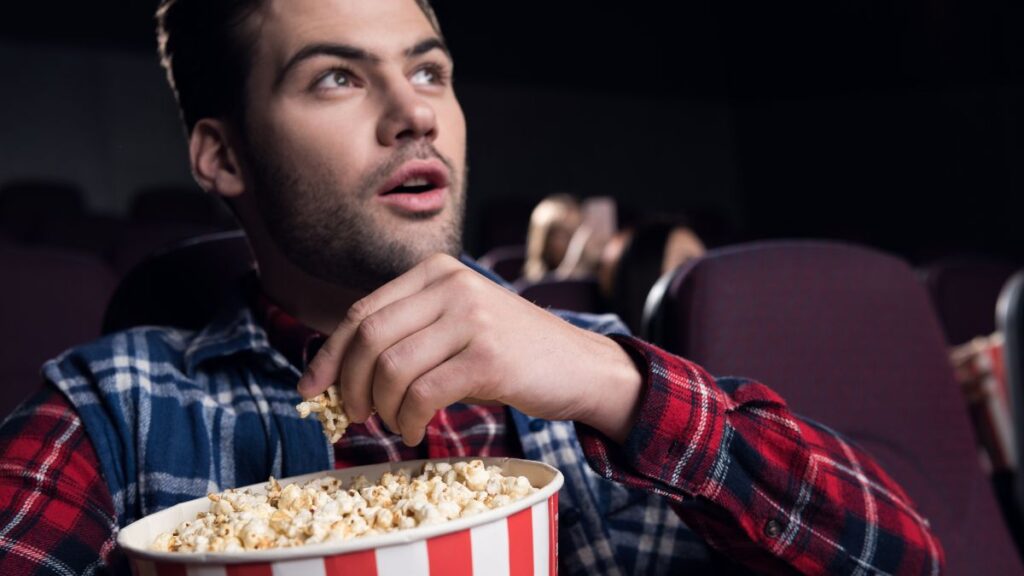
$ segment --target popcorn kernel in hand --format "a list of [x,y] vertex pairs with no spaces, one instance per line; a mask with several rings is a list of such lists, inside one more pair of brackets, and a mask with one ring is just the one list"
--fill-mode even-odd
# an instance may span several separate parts
[[344,413],[343,406],[336,385],[332,385],[323,393],[315,397],[300,403],[295,407],[301,418],[307,418],[312,412],[316,414],[323,427],[324,433],[330,440],[332,444],[341,439],[350,422]]

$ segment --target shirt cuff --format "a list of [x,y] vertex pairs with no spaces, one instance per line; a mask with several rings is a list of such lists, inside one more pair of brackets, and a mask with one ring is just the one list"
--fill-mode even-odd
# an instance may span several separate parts
[[643,378],[638,417],[624,444],[620,446],[596,430],[582,423],[576,423],[576,431],[588,464],[602,476],[635,488],[665,490],[680,496],[695,496],[701,494],[722,451],[722,442],[725,430],[725,412],[729,409],[730,399],[716,387],[713,377],[697,365],[633,337],[611,335],[613,339],[630,355]]

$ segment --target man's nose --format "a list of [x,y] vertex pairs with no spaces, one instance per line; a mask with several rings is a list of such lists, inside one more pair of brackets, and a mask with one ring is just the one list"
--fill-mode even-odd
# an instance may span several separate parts
[[399,144],[406,140],[414,141],[422,138],[432,142],[437,136],[437,119],[433,106],[409,83],[391,87],[386,96],[386,108],[379,124],[377,137],[381,145],[392,146]]

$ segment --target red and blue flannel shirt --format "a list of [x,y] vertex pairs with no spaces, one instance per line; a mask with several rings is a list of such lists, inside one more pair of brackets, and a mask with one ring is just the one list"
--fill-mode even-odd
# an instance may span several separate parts
[[[739,379],[715,379],[698,366],[631,337],[612,335],[631,354],[645,379],[639,419],[622,447],[585,426],[532,419],[514,410],[457,404],[437,414],[421,447],[409,448],[374,421],[352,427],[335,448],[336,467],[402,459],[455,456],[524,456],[556,464],[567,477],[560,504],[560,563],[564,573],[619,574],[688,573],[939,574],[943,567],[943,550],[902,490],[869,456],[826,429],[793,416],[775,393],[760,383]],[[0,425],[0,574],[92,574],[124,571],[127,567],[115,546],[117,515],[93,445],[70,401],[50,384]],[[265,301],[257,310],[271,343],[299,367],[319,337]]]

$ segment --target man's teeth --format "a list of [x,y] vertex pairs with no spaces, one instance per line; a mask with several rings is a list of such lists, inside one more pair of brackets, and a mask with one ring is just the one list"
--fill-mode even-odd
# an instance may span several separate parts
[[427,177],[415,177],[407,180],[395,188],[388,192],[388,194],[395,193],[416,194],[428,191],[434,188],[435,186]]

